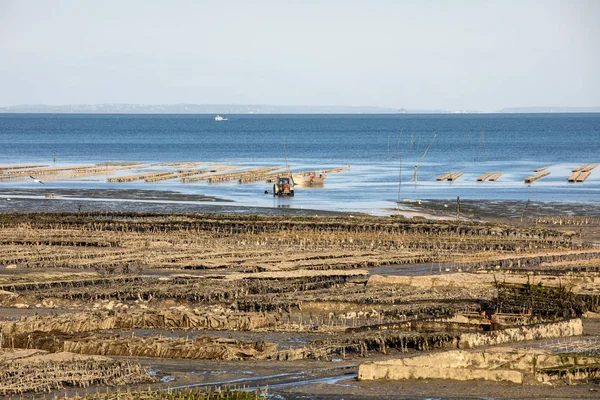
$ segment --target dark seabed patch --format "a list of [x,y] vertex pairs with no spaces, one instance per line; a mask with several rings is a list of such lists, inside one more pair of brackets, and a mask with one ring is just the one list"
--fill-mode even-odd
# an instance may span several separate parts
[[[570,202],[543,201],[525,201],[503,200],[499,201],[493,200],[475,200],[461,199],[460,204],[460,216],[466,218],[527,218],[543,216],[569,216],[584,215],[590,217],[600,217],[600,202],[578,202],[574,201]],[[453,200],[423,200],[421,204],[412,203],[408,204],[403,204],[402,209],[407,208],[422,212],[439,216],[455,217],[457,201]]]
[[234,201],[200,194],[189,194],[166,190],[149,190],[127,189],[50,189],[43,188],[39,189],[15,188],[13,189],[0,189],[0,196],[56,196],[62,198],[91,199],[139,200],[180,201],[203,202],[232,202]]
[[88,212],[145,212],[168,213],[203,213],[226,214],[257,214],[312,215],[348,215],[348,213],[307,209],[254,207],[234,205],[229,201],[224,201],[225,204],[216,204],[222,200],[208,200],[184,201],[149,199],[142,201],[123,199],[78,199],[74,198],[14,197],[0,195],[0,213],[23,213]]

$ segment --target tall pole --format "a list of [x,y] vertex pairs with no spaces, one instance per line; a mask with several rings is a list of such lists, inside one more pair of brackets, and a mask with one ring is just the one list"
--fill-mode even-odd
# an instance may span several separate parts
[[401,192],[402,174],[402,157],[400,158],[399,173],[399,179],[398,190],[397,207],[398,211],[400,209],[401,197]]
[[418,175],[417,177],[419,167],[426,155],[436,138],[437,134],[435,134],[432,140],[429,145],[426,149],[423,155],[419,161],[417,165],[415,165],[413,179],[411,180],[415,182],[415,184],[416,184],[418,180]]
[[530,203],[530,199],[528,199],[522,211],[520,221],[523,222],[525,213]]
[[401,140],[402,133],[402,129],[401,129],[399,134],[398,137],[398,141],[396,151],[396,157],[399,157],[399,151]]
[[485,133],[483,128],[480,128],[480,152],[483,151],[483,155],[485,156],[486,154],[485,137]]
[[459,220],[460,216],[460,198],[461,197],[457,196],[456,211],[456,219]]

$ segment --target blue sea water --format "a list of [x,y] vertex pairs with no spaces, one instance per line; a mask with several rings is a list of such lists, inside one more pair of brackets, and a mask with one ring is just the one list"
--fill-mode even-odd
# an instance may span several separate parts
[[[298,191],[294,199],[274,199],[261,194],[270,186],[262,182],[248,185],[195,183],[183,184],[178,181],[165,181],[157,183],[134,182],[125,184],[108,184],[103,177],[49,183],[57,188],[135,188],[160,189],[219,196],[246,205],[274,207],[281,206],[343,210],[369,211],[396,206],[401,158],[402,166],[401,197],[415,199],[450,199],[459,196],[464,199],[600,202],[600,166],[584,184],[568,184],[566,180],[572,168],[587,163],[600,163],[600,114],[570,114],[344,115],[230,115],[228,121],[216,122],[212,115],[124,115],[0,114],[0,164],[44,163],[52,165],[56,153],[56,166],[114,161],[141,161],[151,163],[184,161],[231,162],[245,166],[284,165],[284,142],[288,162],[294,171],[350,166],[350,171],[329,175],[324,188]],[[551,175],[528,186],[522,182],[525,177],[533,174],[532,169],[548,165]],[[505,173],[498,182],[474,182],[477,176],[494,170]],[[449,171],[461,171],[465,173],[457,182],[436,182],[435,177]],[[418,184],[410,182],[414,168],[435,136],[434,140],[419,169]],[[0,188],[35,187],[34,182],[0,182]]]

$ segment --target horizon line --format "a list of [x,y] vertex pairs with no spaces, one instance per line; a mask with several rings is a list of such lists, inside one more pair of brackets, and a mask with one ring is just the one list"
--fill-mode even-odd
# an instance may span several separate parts
[[219,113],[234,115],[301,114],[443,114],[505,114],[509,113],[524,114],[569,113],[600,113],[600,106],[535,106],[505,107],[497,110],[487,111],[468,109],[416,109],[364,105],[360,106],[352,105],[278,105],[263,103],[258,104],[226,103],[165,103],[153,104],[131,103],[80,103],[56,105],[35,103],[6,106],[0,106],[0,113],[8,114],[156,114],[209,115]]

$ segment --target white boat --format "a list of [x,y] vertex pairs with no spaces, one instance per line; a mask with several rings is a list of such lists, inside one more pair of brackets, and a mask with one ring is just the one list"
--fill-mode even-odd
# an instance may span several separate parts
[[293,174],[292,177],[295,185],[302,186],[322,186],[326,177],[326,173],[323,171],[318,172],[313,172],[305,174]]
[[215,121],[227,121],[228,119],[219,115],[218,114],[215,118]]

